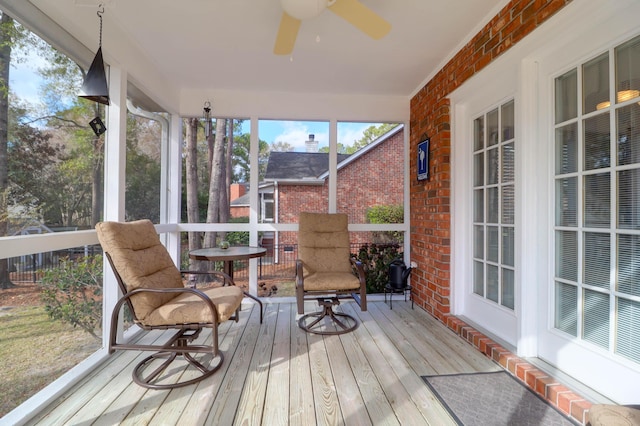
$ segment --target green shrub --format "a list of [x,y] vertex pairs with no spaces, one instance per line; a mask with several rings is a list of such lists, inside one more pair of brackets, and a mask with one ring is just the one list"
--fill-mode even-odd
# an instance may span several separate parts
[[[404,219],[404,210],[403,205],[379,205],[370,207],[367,210],[366,215],[368,223],[377,224],[403,223]],[[402,244],[404,236],[402,231],[376,231],[372,233],[373,242],[380,244]]]
[[[233,231],[226,234],[225,240],[229,242],[231,246],[249,246],[249,232],[243,231]],[[229,223],[249,223],[249,217],[239,217],[237,218],[230,218]]]
[[61,259],[58,267],[42,272],[41,284],[42,288],[41,298],[45,305],[45,310],[50,318],[71,324],[75,327],[79,327],[97,339],[101,338],[98,331],[102,321],[102,310],[103,260],[102,255],[86,256],[83,260],[76,261],[65,258]]
[[367,293],[382,293],[384,288],[388,281],[388,268],[390,263],[395,259],[402,256],[399,250],[400,244],[366,244],[361,246],[358,253],[355,258],[363,264],[366,274]]

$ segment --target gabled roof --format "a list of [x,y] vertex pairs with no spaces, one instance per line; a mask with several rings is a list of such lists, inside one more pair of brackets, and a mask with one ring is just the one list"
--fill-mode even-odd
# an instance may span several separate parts
[[[265,176],[265,181],[275,181],[302,184],[321,184],[328,176],[329,153],[285,152],[271,152],[268,160],[267,169]],[[356,152],[352,154],[338,154],[338,162],[337,166],[338,170],[355,161],[399,132],[403,131],[405,125],[398,125]]]
[[[280,152],[276,151],[270,153],[265,178],[268,181],[318,179],[318,177],[328,171],[329,163],[329,153],[287,152]],[[345,154],[338,154],[338,160],[339,164],[351,155]]]
[[[349,164],[353,162],[358,160],[359,158],[379,145],[387,141],[388,139],[404,129],[404,125],[401,124],[394,127],[390,130],[354,153],[347,158],[343,160],[338,159],[337,169],[339,170],[345,167]],[[319,177],[320,179],[324,179],[328,177],[328,170]]]

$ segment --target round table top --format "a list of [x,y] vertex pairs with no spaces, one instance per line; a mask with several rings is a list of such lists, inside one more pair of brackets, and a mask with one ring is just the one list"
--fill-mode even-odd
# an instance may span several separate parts
[[206,248],[193,250],[189,252],[189,258],[197,260],[222,261],[240,260],[261,257],[266,254],[267,249],[263,247],[239,246],[233,246],[226,249],[217,248]]

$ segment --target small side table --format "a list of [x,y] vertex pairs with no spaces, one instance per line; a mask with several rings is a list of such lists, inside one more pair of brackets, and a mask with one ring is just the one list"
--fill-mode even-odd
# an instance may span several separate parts
[[[266,253],[267,249],[262,247],[236,246],[227,249],[215,248],[206,248],[193,250],[188,253],[191,259],[215,262],[216,261],[223,261],[223,271],[233,279],[233,262],[236,260],[242,260],[263,257]],[[260,322],[262,325],[263,319],[263,305],[261,300],[257,297],[247,292],[243,292],[246,296],[256,301],[260,307]]]
[[389,294],[389,305],[392,310],[392,298],[394,294],[404,294],[405,303],[407,300],[407,293],[409,294],[409,298],[411,301],[411,308],[414,309],[414,304],[411,292],[411,287],[410,285],[400,288],[392,286],[390,283],[387,283],[384,288],[383,293],[384,291],[384,298],[385,304],[387,301],[387,294]]

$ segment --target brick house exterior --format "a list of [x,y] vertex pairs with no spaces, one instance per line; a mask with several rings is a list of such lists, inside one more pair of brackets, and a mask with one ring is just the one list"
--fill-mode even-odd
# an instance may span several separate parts
[[416,176],[417,168],[416,154],[418,143],[428,136],[431,142],[430,165],[430,180],[424,181],[410,180],[411,260],[417,262],[419,266],[412,274],[413,297],[415,302],[481,351],[518,377],[537,393],[567,414],[583,423],[591,403],[562,385],[557,380],[516,355],[460,318],[451,314],[452,246],[452,172],[451,165],[452,147],[450,94],[502,55],[571,2],[571,0],[512,0],[467,43],[412,97],[410,104],[410,176]]
[[448,95],[569,3],[571,0],[536,1],[524,0],[514,0],[508,4],[483,28],[411,99],[410,110],[410,176],[415,176],[417,169],[416,155],[417,144],[427,136],[431,138],[431,179],[427,181],[410,180],[411,236],[411,258],[422,266],[412,277],[415,301],[430,313],[446,323],[450,313],[450,286],[451,218],[450,204],[451,180],[450,158],[451,152],[451,134],[450,130],[451,114]]
[[[364,148],[339,162],[337,174],[337,211],[349,214],[349,223],[367,223],[366,214],[369,207],[379,205],[403,205],[404,147],[404,126],[398,126]],[[274,182],[277,186],[275,200],[278,223],[297,223],[299,213],[304,211],[323,212],[328,211],[328,170],[317,176],[306,176],[301,179],[271,179],[268,171],[265,180]],[[279,245],[296,244],[296,233],[280,232],[279,237]],[[362,232],[351,235],[352,243],[371,242],[369,233]],[[319,155],[326,156],[328,165],[328,154],[318,153],[308,153],[307,155]],[[314,179],[311,184],[304,180]],[[299,155],[306,155],[300,153],[290,153]]]

